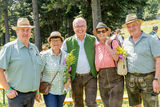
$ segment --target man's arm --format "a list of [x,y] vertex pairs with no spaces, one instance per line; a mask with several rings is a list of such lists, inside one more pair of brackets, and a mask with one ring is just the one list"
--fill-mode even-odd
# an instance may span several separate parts
[[8,90],[10,87],[8,83],[4,74],[4,69],[0,68],[0,83],[4,89],[4,90]]
[[[155,74],[155,78],[160,78],[160,56],[158,57],[156,57],[155,60],[156,61],[155,66],[156,70]],[[153,81],[153,90],[155,93],[159,93],[160,91],[160,81],[154,80]]]
[[4,89],[6,92],[7,90],[6,96],[7,94],[8,98],[13,98],[17,96],[18,94],[15,90],[11,89],[10,91],[7,91],[10,87],[11,88],[7,81],[5,76],[4,73],[4,69],[0,68],[0,83]]

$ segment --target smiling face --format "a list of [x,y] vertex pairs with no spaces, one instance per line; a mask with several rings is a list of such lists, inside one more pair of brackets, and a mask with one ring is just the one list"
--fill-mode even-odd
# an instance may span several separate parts
[[31,34],[31,28],[27,28],[26,26],[26,28],[24,27],[22,28],[17,28],[16,32],[19,40],[23,43],[29,42],[29,41]]
[[78,38],[80,37],[80,38],[85,36],[86,30],[87,28],[85,20],[81,18],[77,19],[76,18],[73,24],[73,29]]
[[126,24],[128,31],[129,32],[131,36],[136,37],[140,36],[141,32],[141,23],[138,21],[133,21],[133,22]]
[[53,51],[55,50],[59,50],[60,49],[62,44],[62,40],[59,38],[51,38],[49,44],[50,42],[50,45]]
[[108,36],[108,30],[107,32],[106,28],[99,28],[96,30],[97,36],[100,42],[105,41]]

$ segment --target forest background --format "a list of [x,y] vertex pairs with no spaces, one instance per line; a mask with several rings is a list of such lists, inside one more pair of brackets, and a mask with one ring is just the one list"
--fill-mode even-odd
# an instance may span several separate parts
[[[31,43],[32,42],[36,44],[39,50],[41,50],[41,45],[45,43],[47,43],[47,39],[52,31],[59,31],[65,38],[73,35],[74,33],[72,29],[72,21],[73,21],[75,17],[79,17],[80,16],[85,18],[87,22],[87,33],[92,34],[92,31],[96,26],[99,21],[102,21],[114,31],[115,29],[120,28],[121,30],[122,24],[126,23],[125,22],[125,18],[127,14],[132,13],[136,13],[138,17],[139,18],[145,20],[143,21],[156,20],[160,20],[160,0],[0,0],[0,46],[2,46],[6,43],[16,38],[16,34],[14,30],[11,29],[11,26],[15,26],[17,22],[17,19],[21,17],[25,17],[29,19],[31,23],[31,25],[35,25],[36,27],[33,31],[31,39]],[[156,22],[157,25],[160,24]]]

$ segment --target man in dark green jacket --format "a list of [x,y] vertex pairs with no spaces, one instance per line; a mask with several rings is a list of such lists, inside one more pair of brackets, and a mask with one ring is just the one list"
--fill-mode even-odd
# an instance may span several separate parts
[[[66,39],[63,44],[62,49],[68,52],[70,52],[74,49],[75,50],[74,53],[73,53],[76,58],[76,60],[75,64],[72,65],[71,76],[71,80],[72,80],[71,84],[72,90],[72,97],[74,101],[74,106],[77,107],[84,107],[83,100],[83,91],[85,90],[85,101],[87,106],[90,107],[95,107],[97,106],[96,102],[97,88],[97,70],[96,72],[94,61],[95,63],[95,43],[96,39],[94,36],[87,34],[86,33],[87,27],[85,19],[80,17],[81,18],[76,18],[73,22],[73,29],[75,33],[76,34]],[[84,87],[84,90],[83,89]]]

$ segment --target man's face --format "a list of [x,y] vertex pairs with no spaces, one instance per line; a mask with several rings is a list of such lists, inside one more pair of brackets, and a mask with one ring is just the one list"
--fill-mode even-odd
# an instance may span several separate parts
[[19,39],[22,43],[25,42],[29,42],[29,41],[31,34],[31,28],[18,28],[16,31],[17,35]]
[[86,31],[87,27],[85,21],[80,19],[76,21],[73,27],[73,29],[75,33],[78,37],[83,36],[85,36]]
[[108,33],[105,28],[98,28],[96,31],[98,39],[101,41],[105,40],[108,35]]
[[127,28],[129,33],[130,33],[130,35],[134,37],[134,36],[138,36],[139,34],[140,31],[141,33],[141,23],[138,21],[134,21],[132,22],[127,24]]

